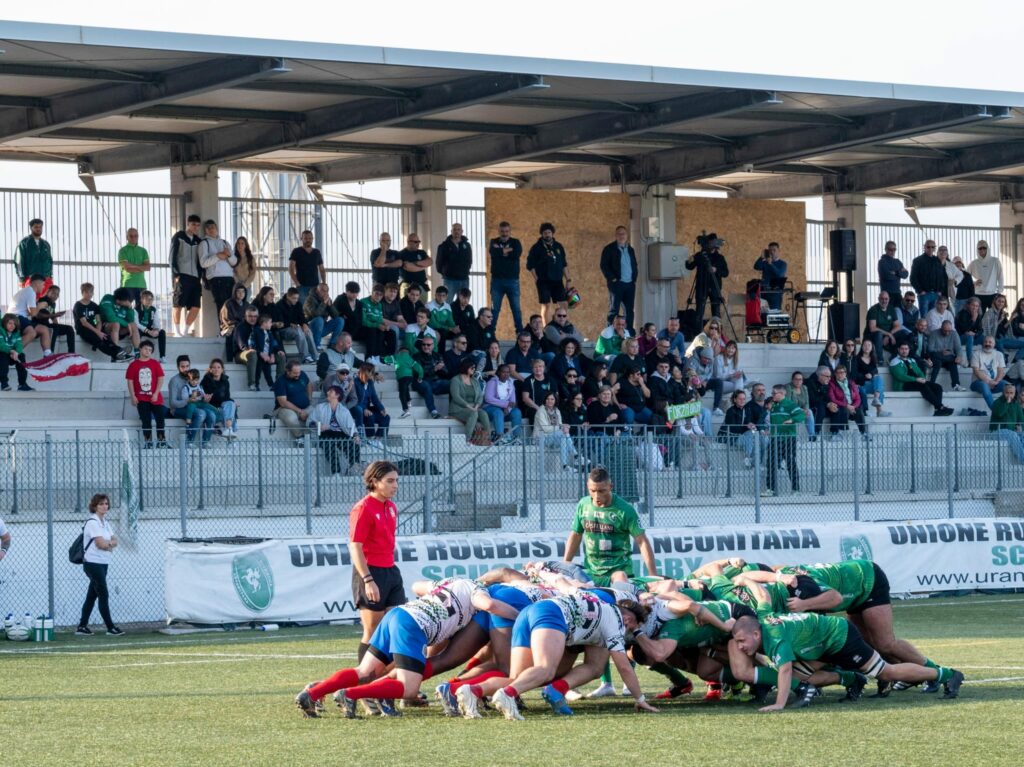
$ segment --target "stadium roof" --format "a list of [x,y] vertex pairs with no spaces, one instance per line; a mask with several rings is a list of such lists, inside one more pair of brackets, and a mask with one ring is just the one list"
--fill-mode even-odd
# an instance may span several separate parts
[[848,191],[911,197],[917,205],[984,203],[1024,197],[1024,92],[991,91],[502,56],[10,22],[0,23],[0,159],[79,162],[83,174],[117,173],[195,162],[232,168],[305,172],[326,184],[434,172],[452,177],[514,180],[545,189],[664,183],[727,190],[746,197],[799,196]]

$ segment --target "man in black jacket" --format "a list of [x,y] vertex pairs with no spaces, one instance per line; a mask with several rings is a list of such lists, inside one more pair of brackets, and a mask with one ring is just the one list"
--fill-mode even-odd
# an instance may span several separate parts
[[615,231],[615,240],[604,247],[600,261],[600,269],[606,280],[609,297],[609,305],[607,320],[609,325],[619,312],[620,306],[624,306],[626,323],[631,334],[635,336],[634,317],[635,291],[638,267],[635,251],[628,241],[628,232],[625,226],[618,226]]
[[817,368],[815,375],[809,378],[806,385],[808,392],[809,405],[814,416],[815,434],[809,435],[811,441],[815,440],[818,432],[823,429],[825,419],[838,411],[838,407],[829,401],[828,392],[829,384],[831,380],[832,372],[828,366],[822,365]]
[[573,283],[568,271],[566,251],[560,242],[554,239],[555,229],[553,224],[546,222],[540,225],[540,237],[529,251],[526,266],[536,281],[538,298],[544,323],[548,321],[548,306],[553,303],[559,308],[568,309],[567,289]]
[[522,330],[522,321],[520,299],[520,264],[523,248],[519,240],[511,237],[511,227],[508,221],[502,221],[499,225],[499,237],[490,240],[489,251],[491,261],[490,286],[491,303],[494,314],[494,325],[497,325],[503,299],[507,297],[512,314],[516,333]]
[[706,246],[685,263],[687,269],[696,271],[695,284],[696,312],[702,326],[704,322],[704,308],[710,297],[712,316],[721,318],[723,301],[722,284],[729,274],[727,262],[718,249],[725,243],[712,234],[707,236]]
[[485,307],[480,309],[475,321],[468,325],[465,330],[469,350],[473,352],[481,352],[486,353],[491,341],[496,339],[492,311]]
[[945,268],[936,255],[936,245],[934,241],[929,239],[924,243],[924,252],[913,260],[910,275],[910,281],[913,288],[917,293],[921,316],[926,315],[940,295],[946,296],[948,289],[948,279]]
[[463,236],[463,226],[459,223],[452,223],[451,234],[436,249],[436,265],[450,296],[456,297],[460,289],[469,287],[469,275],[472,265],[472,248],[468,240]]

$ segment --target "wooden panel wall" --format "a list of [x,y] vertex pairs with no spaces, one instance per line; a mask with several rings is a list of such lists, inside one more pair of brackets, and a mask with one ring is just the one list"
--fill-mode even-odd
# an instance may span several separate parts
[[[487,240],[496,236],[499,222],[506,220],[512,225],[512,235],[523,242],[524,253],[521,265],[521,300],[524,324],[530,315],[539,311],[534,280],[525,270],[526,255],[539,236],[539,225],[550,221],[556,228],[555,237],[566,249],[569,272],[583,300],[570,312],[570,319],[586,337],[593,339],[605,325],[607,310],[607,288],[599,267],[601,249],[614,239],[614,228],[620,224],[629,227],[629,199],[627,194],[487,188],[485,194]],[[505,302],[499,319],[498,338],[513,339],[514,331],[511,315]],[[475,307],[489,300],[489,296],[483,299],[474,296]],[[477,252],[482,252],[487,247],[485,243],[476,246]]]
[[[780,243],[782,257],[788,265],[788,275],[796,291],[806,290],[805,217],[805,203],[798,202],[689,197],[678,197],[676,203],[676,229],[678,242],[695,250],[695,238],[704,230],[717,233],[727,244],[720,249],[727,261],[730,274],[723,286],[723,296],[744,292],[747,281],[760,275],[751,268],[770,240]],[[679,308],[685,308],[692,284],[692,278],[679,281],[677,288]],[[743,333],[738,322],[737,333]]]

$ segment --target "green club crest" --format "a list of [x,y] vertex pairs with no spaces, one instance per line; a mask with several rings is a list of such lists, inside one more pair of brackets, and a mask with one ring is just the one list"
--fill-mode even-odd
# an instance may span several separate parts
[[857,559],[873,561],[873,555],[871,547],[865,535],[856,535],[854,536],[842,536],[839,546],[840,552],[840,559],[844,561]]
[[243,605],[250,611],[257,613],[267,610],[273,598],[274,592],[273,573],[267,557],[260,551],[235,555],[232,561],[232,579],[237,594]]

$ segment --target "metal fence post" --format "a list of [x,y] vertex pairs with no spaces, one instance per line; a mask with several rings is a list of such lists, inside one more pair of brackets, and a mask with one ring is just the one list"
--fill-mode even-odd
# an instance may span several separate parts
[[448,462],[448,497],[447,499],[449,504],[453,504],[455,500],[454,485],[453,453],[452,436],[452,430],[447,430],[448,448],[447,452]]
[[865,440],[858,441],[855,437],[851,441],[851,450],[853,455],[852,466],[853,469],[851,478],[853,491],[854,517],[854,521],[860,521],[860,508],[859,503],[860,499],[859,484],[860,478],[859,474],[860,470],[860,462],[859,458],[860,446],[869,444]]
[[[81,468],[80,447],[79,430],[75,429],[75,478],[76,482],[75,501],[75,511],[80,512],[82,507],[81,504]],[[141,509],[141,495],[140,497],[140,511]],[[140,474],[141,472],[141,459],[140,461]]]
[[199,441],[197,445],[198,477],[199,490],[198,499],[197,510],[203,510],[205,507],[205,488],[204,465],[203,457],[205,450],[202,433],[203,429],[200,429],[197,437]]
[[178,454],[179,460],[179,507],[181,534],[183,538],[187,537],[187,455],[186,438],[183,433],[179,438]]
[[993,438],[992,440],[996,453],[997,478],[995,492],[1001,492],[1003,488],[1003,462],[1002,457],[1003,453],[1001,440]]
[[737,443],[730,440],[736,439],[730,436],[726,438],[726,442],[721,446],[720,451],[724,457],[724,461],[726,473],[726,485],[724,495],[725,499],[732,497],[732,456],[730,448]]
[[306,532],[307,536],[312,534],[312,477],[311,454],[310,435],[307,430],[303,436],[304,471],[303,493],[305,512]]
[[910,465],[911,483],[909,491],[910,494],[916,494],[916,470],[917,466],[915,446],[915,439],[914,424],[911,422],[909,431],[910,435]]
[[[946,471],[947,485],[947,494],[948,516],[951,520],[954,516],[954,480],[955,472]],[[946,454],[949,455],[951,449],[953,449],[953,434],[950,429],[946,429],[944,434]]]
[[547,527],[546,522],[546,503],[545,480],[545,468],[546,462],[545,449],[543,439],[537,436],[537,452],[538,460],[537,464],[538,474],[538,495],[540,531],[546,531]]
[[48,614],[52,619],[55,608],[54,559],[54,493],[53,470],[53,446],[51,437],[48,433],[45,437],[45,470],[46,492],[47,526],[47,572],[48,594]]
[[953,492],[959,492],[959,471],[960,467],[959,454],[959,431],[957,425],[953,425]]
[[[315,470],[315,488],[314,507],[321,508],[321,462],[319,458],[320,439],[317,435],[317,444],[312,452],[310,456]],[[332,445],[332,449],[337,450],[341,450],[340,446],[336,445]],[[385,446],[387,443],[387,439],[383,440]]]
[[[673,425],[673,429],[670,433],[669,438],[670,443],[674,447],[673,453],[675,457],[677,482],[676,495],[677,499],[683,499],[683,475],[681,445],[681,433],[676,432]],[[726,492],[728,498],[728,486]]]
[[[753,458],[754,477],[753,488],[755,519],[755,523],[760,523],[762,518],[761,509],[761,465],[762,455],[760,438],[761,434],[756,430],[752,432],[754,445]],[[771,460],[770,453],[766,460]]]
[[423,533],[433,533],[432,514],[433,477],[431,457],[431,440],[429,432],[424,434],[425,440],[424,449],[425,481],[425,492],[423,500],[423,512],[424,516],[423,525]]
[[477,491],[478,487],[477,474],[477,457],[474,453],[472,457],[471,473],[472,477],[472,498],[473,520],[473,531],[479,531],[478,512],[478,502]]
[[653,483],[653,473],[651,465],[651,458],[657,449],[654,445],[652,437],[651,431],[645,427],[644,434],[644,471],[645,477],[644,500],[648,517],[648,526],[655,527],[655,516]]
[[823,426],[816,424],[816,427],[821,426],[818,430],[817,439],[819,443],[819,496],[826,495],[825,457],[825,432]]
[[527,450],[527,439],[525,435],[525,430],[521,430],[519,437],[522,449],[521,453],[522,463],[522,503],[520,513],[520,517],[526,517],[528,513],[528,473]]
[[256,509],[263,509],[264,505],[263,471],[262,460],[262,449],[263,445],[262,440],[263,427],[257,427],[257,500]]
[[12,498],[11,514],[14,515],[18,514],[18,475],[17,454],[16,431],[11,433],[9,441],[10,445],[11,465],[11,476]]
[[[143,466],[143,441],[140,437],[136,444],[137,456],[138,478],[137,486],[139,511],[140,513],[144,511],[144,483],[143,479],[144,475]],[[76,459],[77,457],[78,445],[77,432],[76,433]],[[76,490],[76,511],[77,509],[77,496],[78,494]]]
[[[872,473],[873,469],[872,452],[871,448],[867,447],[865,451],[865,474],[866,474],[864,495],[872,495]],[[888,437],[892,432],[887,432],[885,436]],[[873,439],[879,435],[876,435],[871,438]]]

